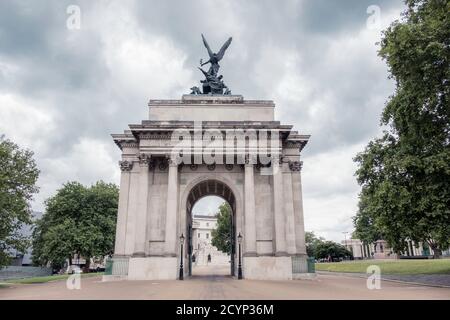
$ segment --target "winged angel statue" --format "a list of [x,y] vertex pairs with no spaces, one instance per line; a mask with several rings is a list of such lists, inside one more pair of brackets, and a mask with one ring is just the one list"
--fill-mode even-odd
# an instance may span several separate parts
[[[199,68],[206,78],[200,82],[203,84],[203,91],[202,93],[198,87],[191,88],[192,91],[191,94],[223,94],[227,95],[232,93],[222,81],[223,76],[218,74],[220,67],[219,62],[223,57],[227,49],[232,41],[232,36],[228,39],[217,53],[215,53],[212,51],[203,34],[202,35],[203,42],[208,52],[209,60],[204,63],[201,59]],[[208,71],[203,70],[201,67],[207,64],[210,64],[210,67]]]

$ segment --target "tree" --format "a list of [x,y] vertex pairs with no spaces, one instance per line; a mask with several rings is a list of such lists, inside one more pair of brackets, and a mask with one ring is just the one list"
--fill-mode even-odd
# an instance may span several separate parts
[[315,258],[318,259],[325,259],[329,257],[334,261],[335,260],[342,258],[349,258],[353,257],[353,254],[342,245],[334,242],[332,241],[322,241],[317,244],[317,246],[315,252]]
[[39,171],[33,158],[33,152],[29,150],[21,149],[14,143],[0,135],[0,267],[7,265],[10,260],[10,252],[14,249],[20,252],[25,252],[28,245],[28,239],[21,234],[20,231],[23,225],[31,223],[31,211],[29,203],[32,199],[33,195],[39,191],[36,184],[39,175]]
[[67,258],[71,264],[72,255],[77,254],[86,259],[87,264],[84,268],[89,269],[90,258],[101,258],[112,253],[114,244],[119,191],[117,186],[100,181],[90,187],[85,187],[77,182],[66,183],[55,195],[46,201],[46,212],[38,222],[33,233],[33,262],[38,265],[45,265],[49,263],[55,268],[62,268]]
[[375,243],[378,240],[384,239],[381,231],[379,226],[377,226],[374,220],[367,209],[366,199],[362,194],[360,197],[358,213],[354,216],[353,221],[355,228],[355,230],[352,235],[352,238],[356,238],[361,240],[365,244]]
[[307,231],[306,233],[305,231],[305,240],[307,255],[310,257],[316,257],[316,250],[318,245],[326,240],[322,237],[318,237],[312,232]]
[[359,211],[356,222],[363,218],[378,229],[396,252],[406,250],[406,239],[426,242],[433,249],[436,258],[441,255],[441,250],[449,247],[450,243],[450,107],[449,95],[450,61],[450,21],[449,17],[450,3],[446,0],[406,0],[407,9],[404,13],[402,21],[396,21],[384,31],[379,54],[388,64],[390,76],[396,81],[396,90],[387,103],[382,114],[381,125],[388,127],[382,137],[370,142],[363,152],[359,153],[354,160],[359,164],[356,174],[358,182],[362,187]]
[[230,206],[226,201],[219,207],[219,211],[216,216],[217,218],[217,228],[212,231],[211,236],[212,234],[212,239],[211,243],[219,250],[227,254],[231,254],[232,247],[231,230],[232,226],[231,219],[231,214],[232,210]]
[[317,259],[325,259],[330,257],[334,260],[341,258],[348,258],[354,255],[342,245],[339,244],[332,241],[327,241],[322,237],[318,237],[312,232],[305,232],[305,241],[306,245],[307,253],[309,257],[313,257]]

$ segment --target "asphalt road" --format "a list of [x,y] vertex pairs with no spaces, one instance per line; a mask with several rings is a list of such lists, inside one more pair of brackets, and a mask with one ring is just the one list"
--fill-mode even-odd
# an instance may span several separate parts
[[41,284],[21,285],[16,285],[6,288],[0,288],[0,299],[184,299],[238,299],[379,299],[450,299],[450,288],[440,288],[385,281],[381,281],[381,289],[369,290],[366,285],[366,279],[334,275],[320,275],[314,280],[272,281],[240,280],[233,279],[227,275],[227,267],[196,269],[192,278],[184,281],[128,281],[102,282],[100,277],[86,278],[81,280],[81,288],[77,290],[69,290],[66,286],[66,281],[58,281]]

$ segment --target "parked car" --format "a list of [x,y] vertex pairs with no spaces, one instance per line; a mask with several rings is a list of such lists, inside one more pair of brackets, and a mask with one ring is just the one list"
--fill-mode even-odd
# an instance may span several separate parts
[[105,272],[105,267],[98,266],[95,268],[90,269],[91,272],[98,272],[96,273],[101,272]]

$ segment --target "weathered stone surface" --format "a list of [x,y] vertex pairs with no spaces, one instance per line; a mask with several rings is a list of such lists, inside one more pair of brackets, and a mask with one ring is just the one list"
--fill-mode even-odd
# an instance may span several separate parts
[[244,270],[243,271],[246,279],[263,280],[292,280],[292,268],[291,257],[269,257],[245,257],[243,266]]
[[137,257],[135,258],[130,258],[129,263],[128,280],[167,280],[176,279],[178,270],[177,265],[177,257]]
[[228,96],[205,96],[193,96],[180,100],[160,100],[156,103],[150,100],[149,107],[149,119],[160,121],[180,120],[203,121],[274,121],[274,103],[271,101],[243,101],[240,96]]

